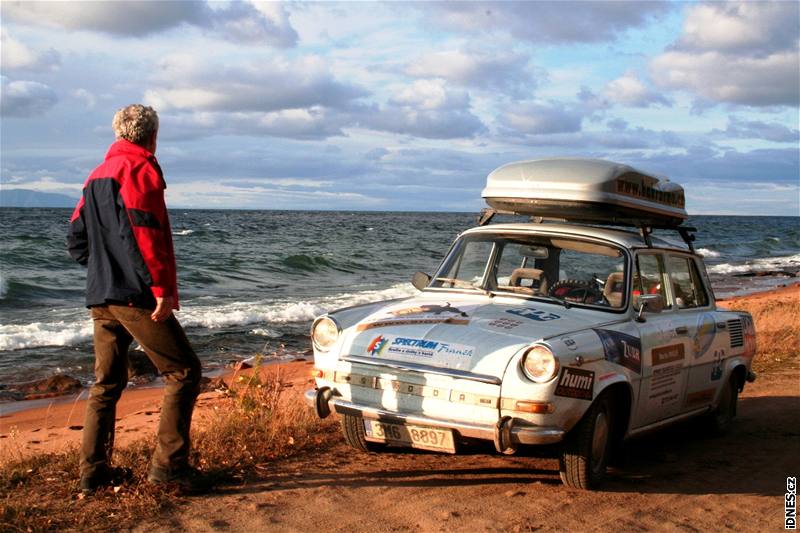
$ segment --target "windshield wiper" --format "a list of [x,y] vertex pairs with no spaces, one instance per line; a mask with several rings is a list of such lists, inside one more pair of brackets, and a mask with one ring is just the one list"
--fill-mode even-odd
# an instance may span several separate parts
[[572,307],[572,303],[571,303],[565,299],[550,295],[535,295],[534,298],[542,298],[562,304],[566,309],[570,309]]

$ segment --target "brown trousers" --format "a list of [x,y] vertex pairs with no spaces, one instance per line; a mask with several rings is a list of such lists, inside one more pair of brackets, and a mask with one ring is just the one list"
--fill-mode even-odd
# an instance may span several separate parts
[[165,322],[155,322],[150,318],[151,310],[117,305],[91,307],[91,314],[94,323],[95,381],[90,390],[83,433],[80,467],[82,477],[92,477],[109,464],[114,440],[116,405],[128,380],[128,350],[133,340],[138,342],[166,381],[162,405],[157,444],[152,460],[153,466],[169,470],[181,468],[187,464],[190,448],[190,425],[194,404],[198,393],[201,374],[200,362],[177,319],[172,314]]

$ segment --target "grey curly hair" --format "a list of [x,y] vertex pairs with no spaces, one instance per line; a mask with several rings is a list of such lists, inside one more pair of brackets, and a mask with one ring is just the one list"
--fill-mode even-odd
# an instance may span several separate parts
[[144,144],[156,133],[159,127],[159,121],[157,113],[152,107],[146,106],[139,104],[133,104],[120,109],[115,114],[112,122],[112,126],[117,139],[124,139],[136,144]]

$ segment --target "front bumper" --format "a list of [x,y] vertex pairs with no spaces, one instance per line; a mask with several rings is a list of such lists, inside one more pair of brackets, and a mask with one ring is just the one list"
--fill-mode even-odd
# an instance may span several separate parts
[[307,390],[304,396],[306,404],[315,410],[318,416],[325,418],[332,412],[383,421],[388,423],[407,424],[452,429],[463,437],[493,441],[498,451],[506,453],[520,444],[527,445],[536,445],[557,443],[563,440],[565,432],[559,428],[533,425],[526,421],[509,417],[502,417],[495,425],[479,424],[461,421],[432,418],[423,415],[398,413],[369,406],[358,405],[335,396],[329,388]]

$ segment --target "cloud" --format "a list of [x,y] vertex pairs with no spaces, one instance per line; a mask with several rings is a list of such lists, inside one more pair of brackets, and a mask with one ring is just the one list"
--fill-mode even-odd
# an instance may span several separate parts
[[498,51],[493,53],[483,52],[469,52],[461,50],[450,50],[430,53],[419,57],[408,65],[405,71],[408,75],[420,78],[441,78],[460,85],[486,89],[495,89],[515,95],[531,94],[536,85],[535,81],[527,66],[528,58],[522,54]]
[[45,71],[54,70],[60,66],[60,55],[56,50],[51,48],[43,52],[39,52],[32,50],[21,42],[15,39],[3,28],[0,32],[0,48],[2,49],[0,61],[4,70],[15,69],[22,69],[32,71]]
[[734,116],[730,116],[726,130],[713,129],[711,133],[718,136],[724,136],[728,138],[753,139],[761,139],[776,142],[792,142],[796,144],[800,143],[800,131],[788,127],[784,124],[773,122],[769,123],[758,121],[748,121],[740,119]]
[[384,106],[371,106],[360,109],[357,115],[357,121],[360,126],[372,129],[434,139],[470,138],[487,130],[480,119],[470,111],[470,101],[468,93],[462,90],[450,90],[443,79],[434,80],[417,80],[413,84],[399,88]]
[[531,2],[519,1],[515,2],[438,2],[421,4],[430,16],[425,19],[431,24],[439,25],[451,30],[476,33],[507,31],[515,38],[536,43],[563,43],[612,41],[629,29],[640,27],[653,18],[664,13],[670,8],[667,3],[655,1],[597,1],[587,2],[565,1]]
[[670,102],[667,98],[653,91],[646,86],[644,84],[635,73],[629,71],[622,76],[608,83],[603,93],[605,99],[609,102],[631,107],[648,107],[656,105],[669,106]]
[[651,74],[656,83],[663,87],[693,92],[701,98],[710,101],[755,106],[771,106],[775,105],[796,106],[800,103],[800,79],[797,75],[798,63],[798,56],[796,52],[782,52],[763,57],[749,57],[730,55],[710,51],[697,54],[686,52],[667,52],[655,58],[651,63]]
[[318,106],[302,109],[287,109],[269,112],[205,112],[162,114],[162,130],[160,136],[164,139],[182,140],[217,135],[237,135],[268,136],[307,140],[315,140],[344,135],[342,128],[350,123],[346,114]]
[[703,4],[691,7],[687,12],[683,33],[672,47],[652,60],[650,64],[651,76],[659,86],[693,93],[702,101],[695,104],[698,108],[703,106],[703,102],[736,104],[751,106],[797,106],[800,102],[800,78],[797,74],[799,64],[797,24],[800,8],[796,2],[736,2]]
[[42,115],[55,105],[58,99],[54,90],[45,84],[33,81],[11,81],[6,77],[2,75],[2,98],[0,98],[0,115],[8,117],[26,117]]
[[266,44],[283,47],[294,46],[297,41],[297,34],[290,24],[284,6],[237,1],[220,4],[201,1],[166,0],[157,1],[118,0],[101,2],[87,1],[55,2],[3,2],[3,16],[26,24],[59,27],[73,31],[91,31],[129,37],[143,37],[171,29],[187,23],[232,41],[251,44]]
[[798,37],[798,18],[800,18],[800,4],[792,1],[748,1],[744,2],[718,2],[694,6],[688,10],[684,26],[684,33],[678,44],[679,49],[703,51],[713,50],[723,52],[767,55],[796,48]]
[[583,113],[570,106],[557,102],[542,104],[530,102],[526,103],[522,102],[508,106],[498,118],[501,125],[513,134],[521,134],[525,135],[532,134],[556,134],[577,132],[581,130]]
[[365,96],[367,91],[353,85],[337,81],[330,72],[327,64],[323,59],[313,56],[300,57],[291,61],[274,59],[269,61],[253,62],[243,66],[215,64],[206,57],[173,56],[162,61],[154,78],[155,88],[145,91],[145,100],[160,110],[224,111],[233,112],[265,112],[321,106],[337,108],[346,107],[351,100]]

